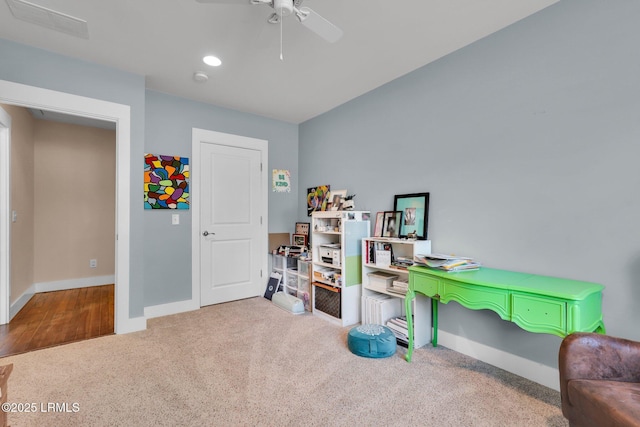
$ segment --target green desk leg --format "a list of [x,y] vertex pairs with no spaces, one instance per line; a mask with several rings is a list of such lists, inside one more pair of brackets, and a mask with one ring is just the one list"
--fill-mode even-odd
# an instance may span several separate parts
[[438,300],[434,298],[432,298],[432,312],[433,332],[432,343],[433,347],[437,347],[438,335]]
[[407,353],[405,357],[407,362],[411,362],[412,354],[414,346],[414,330],[413,325],[412,306],[412,302],[415,297],[415,292],[409,289],[405,297],[405,310],[407,322],[408,338],[408,344]]

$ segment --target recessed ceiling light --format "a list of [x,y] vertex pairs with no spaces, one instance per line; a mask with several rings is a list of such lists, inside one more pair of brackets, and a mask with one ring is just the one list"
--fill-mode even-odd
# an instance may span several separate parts
[[221,65],[221,61],[218,57],[209,55],[210,56],[206,56],[203,58],[203,62],[208,65],[216,67]]

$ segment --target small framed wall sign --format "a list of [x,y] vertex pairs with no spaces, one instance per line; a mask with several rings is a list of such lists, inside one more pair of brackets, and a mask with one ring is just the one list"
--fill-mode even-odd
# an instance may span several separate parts
[[296,222],[295,229],[295,234],[300,234],[308,236],[309,234],[310,223],[298,222]]
[[429,206],[429,193],[413,193],[415,194],[394,195],[394,210],[403,212],[403,218],[399,230],[399,237],[404,238],[410,236],[414,236],[419,240],[423,240],[427,239],[428,214]]
[[307,244],[307,236],[302,234],[293,234],[292,239],[292,244],[296,246],[306,246]]

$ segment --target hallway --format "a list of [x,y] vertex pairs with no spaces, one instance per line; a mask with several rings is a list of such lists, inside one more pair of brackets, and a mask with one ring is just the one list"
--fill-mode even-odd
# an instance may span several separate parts
[[41,293],[35,294],[16,316],[7,325],[0,325],[0,357],[12,355],[49,347],[97,337],[114,333],[114,285],[99,286]]

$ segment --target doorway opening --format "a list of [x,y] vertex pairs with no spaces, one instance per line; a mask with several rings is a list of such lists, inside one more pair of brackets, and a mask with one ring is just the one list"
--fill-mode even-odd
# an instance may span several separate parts
[[[0,103],[44,110],[112,122],[116,123],[116,219],[114,313],[115,333],[125,333],[145,329],[134,319],[130,319],[129,313],[130,211],[130,188],[131,184],[130,173],[130,110],[129,106],[11,82],[0,80]],[[10,264],[9,244],[10,240],[10,220],[11,215],[8,191],[2,191],[0,206],[0,264],[3,268],[3,272],[0,276],[0,323],[4,324],[9,322],[10,288],[10,275],[8,271]],[[4,126],[0,125],[0,188],[8,190],[10,179],[10,137]]]

